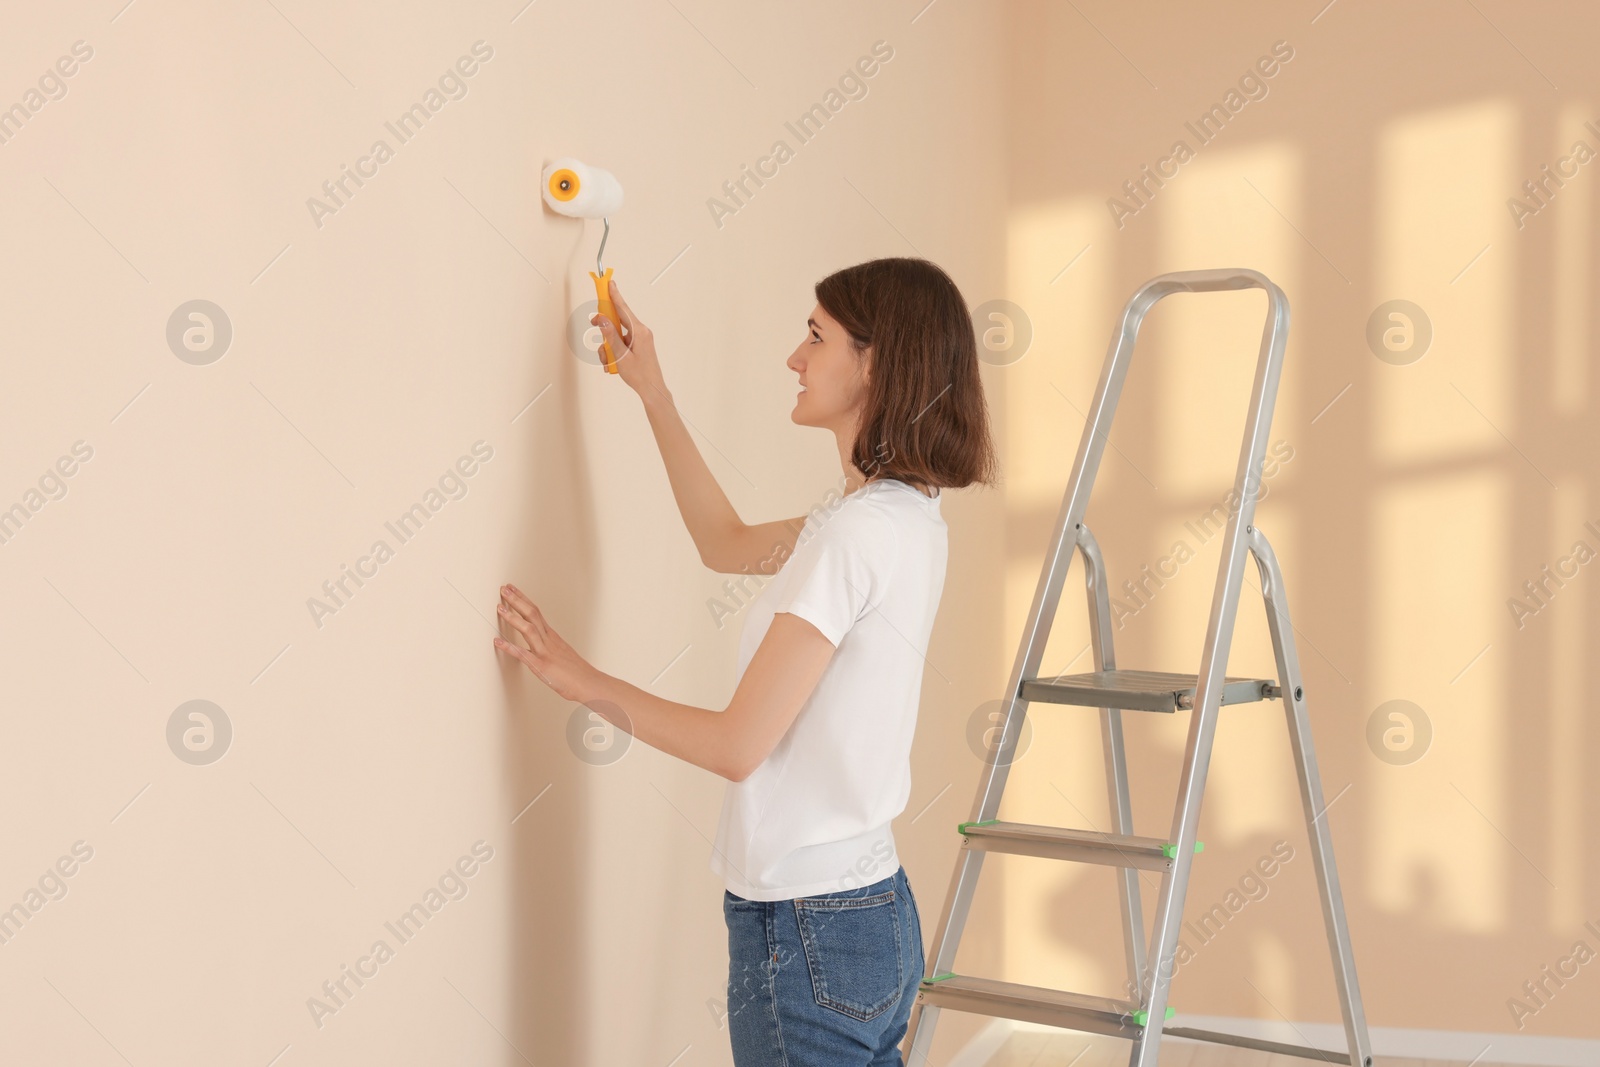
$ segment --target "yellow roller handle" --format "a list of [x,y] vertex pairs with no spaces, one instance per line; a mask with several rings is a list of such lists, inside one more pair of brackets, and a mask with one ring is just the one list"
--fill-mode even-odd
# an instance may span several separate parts
[[[606,268],[603,275],[598,275],[592,271],[588,272],[595,283],[599,314],[611,321],[620,336],[622,329],[622,325],[615,312],[611,298],[609,285],[613,272],[612,268]],[[611,351],[609,342],[602,340],[600,347],[603,365],[607,373],[615,374],[619,373],[616,364],[616,355]]]

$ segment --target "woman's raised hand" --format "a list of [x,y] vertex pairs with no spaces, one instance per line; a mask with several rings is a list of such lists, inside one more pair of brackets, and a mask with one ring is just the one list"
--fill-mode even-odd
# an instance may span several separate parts
[[613,305],[627,332],[627,341],[623,340],[616,324],[597,312],[589,321],[599,325],[615,359],[619,376],[647,402],[668,397],[650,329],[638,320],[620,293],[613,278],[609,283]]

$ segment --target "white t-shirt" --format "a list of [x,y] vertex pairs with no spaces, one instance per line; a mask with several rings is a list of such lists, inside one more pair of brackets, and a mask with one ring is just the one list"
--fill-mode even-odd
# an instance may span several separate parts
[[874,480],[809,514],[790,556],[747,608],[737,660],[741,678],[776,613],[787,611],[811,622],[837,648],[813,692],[769,757],[742,782],[728,782],[710,865],[731,893],[752,900],[782,900],[858,888],[891,876],[900,868],[890,822],[905,809],[910,793],[910,754],[928,643],[942,591],[947,563],[947,531],[939,500],[900,480]]

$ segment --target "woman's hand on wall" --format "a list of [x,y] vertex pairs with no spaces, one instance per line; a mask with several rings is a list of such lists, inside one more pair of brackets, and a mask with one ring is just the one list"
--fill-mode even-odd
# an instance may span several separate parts
[[614,278],[609,283],[613,306],[628,331],[628,339],[625,344],[618,332],[617,324],[597,312],[591,319],[591,323],[599,325],[603,335],[617,361],[618,375],[647,402],[669,399],[655,348],[651,330],[637,319],[622,296]]
[[502,585],[498,613],[501,620],[523,635],[528,648],[496,636],[494,646],[516,657],[562,698],[582,703],[588,700],[597,692],[599,680],[605,676],[583,658],[558,634],[551,628],[535,604],[513,585]]

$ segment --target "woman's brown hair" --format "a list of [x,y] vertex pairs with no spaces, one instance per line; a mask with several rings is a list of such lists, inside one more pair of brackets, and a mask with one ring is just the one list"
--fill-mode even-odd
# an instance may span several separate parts
[[848,332],[858,355],[871,345],[868,383],[851,460],[868,478],[891,477],[921,488],[962,488],[975,483],[995,486],[998,469],[980,377],[974,328],[964,298],[944,270],[922,258],[894,257],[869,261],[834,272],[815,285],[816,302]]

